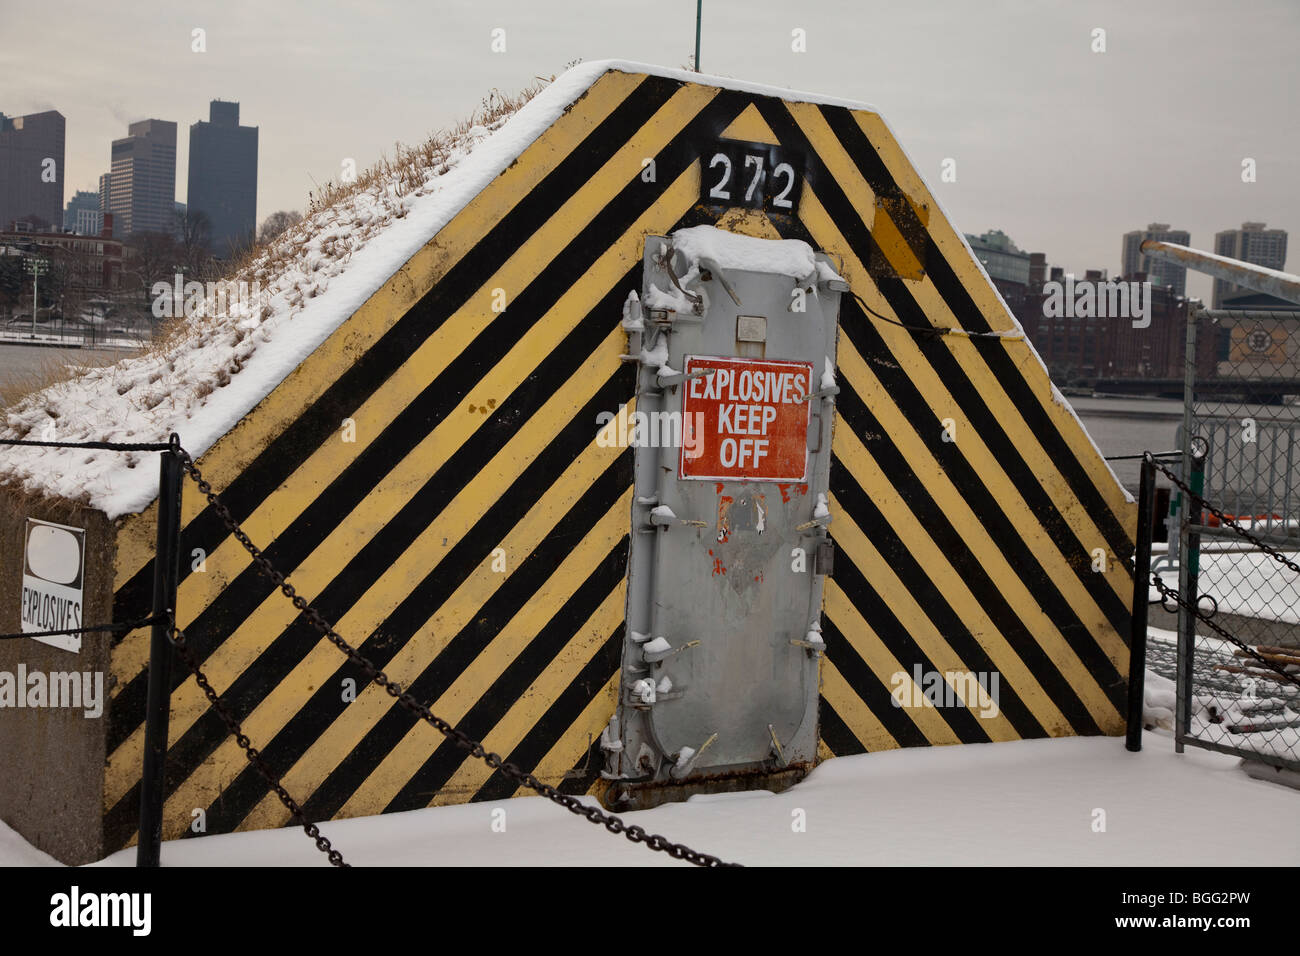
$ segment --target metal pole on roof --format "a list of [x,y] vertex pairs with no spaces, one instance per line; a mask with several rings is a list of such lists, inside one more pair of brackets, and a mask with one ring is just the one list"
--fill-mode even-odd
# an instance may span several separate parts
[[1171,243],[1147,239],[1140,245],[1142,254],[1198,271],[1252,290],[1294,302],[1300,302],[1300,277],[1288,273]]
[[696,73],[700,72],[700,56],[701,34],[702,10],[702,0],[697,0],[697,15],[694,66]]

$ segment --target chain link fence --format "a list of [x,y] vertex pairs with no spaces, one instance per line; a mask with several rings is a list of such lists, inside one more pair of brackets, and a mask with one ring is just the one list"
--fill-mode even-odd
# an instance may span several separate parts
[[[1202,356],[1190,369],[1179,445],[1183,450],[1181,470],[1165,472],[1175,485],[1177,522],[1172,522],[1168,555],[1153,564],[1161,599],[1178,609],[1177,641],[1151,641],[1150,667],[1177,682],[1178,704],[1174,729],[1180,748],[1185,743],[1300,770],[1300,446],[1300,350],[1300,321],[1289,313],[1213,312],[1212,343],[1189,341],[1189,354]],[[1165,592],[1176,576],[1177,600]]]

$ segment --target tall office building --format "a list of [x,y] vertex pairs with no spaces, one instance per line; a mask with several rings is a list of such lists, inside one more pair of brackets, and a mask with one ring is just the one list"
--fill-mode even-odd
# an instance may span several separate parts
[[[1214,250],[1216,254],[1278,270],[1284,269],[1286,259],[1287,231],[1280,229],[1266,229],[1264,222],[1245,222],[1240,229],[1216,232]],[[1240,286],[1217,278],[1214,282],[1212,307],[1216,309],[1222,308],[1223,300],[1249,291]]]
[[79,189],[69,201],[64,211],[63,226],[65,232],[72,232],[79,235],[99,236],[102,219],[100,207],[100,198],[98,192]]
[[8,230],[13,222],[22,221],[44,230],[59,230],[63,221],[63,186],[66,124],[63,116],[56,110],[9,118],[0,112],[0,230]]
[[107,213],[111,214],[111,173],[105,173],[100,175],[99,180],[99,207],[101,214]]
[[191,213],[200,212],[207,217],[210,227],[210,248],[217,256],[225,256],[252,243],[256,227],[256,207],[258,128],[239,125],[239,103],[216,100],[210,102],[210,119],[192,124],[190,137],[187,204]]
[[173,227],[175,194],[176,145],[177,126],[175,122],[150,119],[130,124],[127,137],[113,141],[107,212],[114,215],[115,236],[124,237],[143,232],[171,232]]
[[1168,242],[1186,246],[1191,244],[1189,231],[1171,229],[1168,223],[1152,223],[1144,230],[1137,230],[1126,233],[1123,238],[1121,278],[1144,272],[1152,283],[1170,288],[1176,296],[1185,296],[1186,268],[1178,264],[1144,255],[1140,251],[1141,243],[1148,239]]

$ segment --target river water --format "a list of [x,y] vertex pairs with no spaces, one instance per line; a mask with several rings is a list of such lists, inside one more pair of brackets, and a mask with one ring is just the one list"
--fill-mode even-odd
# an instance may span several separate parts
[[[1183,416],[1183,403],[1178,400],[1149,398],[1088,396],[1067,398],[1104,456],[1136,455],[1148,450],[1155,452],[1171,451],[1177,448],[1177,432]],[[1127,489],[1136,494],[1138,489],[1140,462],[1136,460],[1110,461],[1111,467]]]

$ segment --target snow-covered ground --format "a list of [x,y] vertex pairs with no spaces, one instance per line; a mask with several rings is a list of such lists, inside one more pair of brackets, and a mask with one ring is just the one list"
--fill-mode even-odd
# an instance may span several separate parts
[[[1300,792],[1246,776],[1236,759],[1194,750],[1176,756],[1170,737],[1148,732],[1142,753],[1127,753],[1122,738],[1072,738],[902,750],[829,760],[798,786],[780,795],[763,792],[710,796],[623,816],[627,821],[727,860],[757,865],[1300,865]],[[538,797],[446,807],[324,824],[322,830],[354,865],[678,865],[666,856],[634,845]],[[328,865],[301,830],[285,829],[178,840],[162,847],[165,866],[267,866]],[[0,864],[35,865],[52,861],[0,827]],[[111,856],[103,865],[133,866],[133,849]],[[1224,825],[1231,820],[1268,820],[1268,826]],[[1093,829],[1104,810],[1104,833]],[[497,829],[504,809],[504,833]]]
[[[1300,691],[1292,684],[1230,671],[1224,667],[1237,668],[1248,662],[1234,655],[1234,646],[1223,639],[1197,635],[1194,661],[1191,737],[1244,751],[1277,756],[1294,761],[1300,758]],[[1148,634],[1145,716],[1148,725],[1172,732],[1176,697],[1177,633],[1150,627]],[[1254,667],[1252,673],[1265,673],[1262,668]]]
[[[1199,594],[1213,597],[1220,611],[1286,623],[1300,623],[1300,577],[1263,551],[1217,550],[1212,546],[1206,546],[1200,551]],[[1156,561],[1154,567],[1168,586],[1177,588],[1179,568],[1176,562]],[[1158,602],[1160,593],[1152,586],[1151,599]],[[1285,553],[1294,562],[1297,557],[1296,552]],[[1207,600],[1205,609],[1210,610],[1211,606]]]

